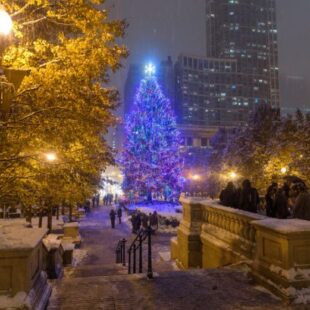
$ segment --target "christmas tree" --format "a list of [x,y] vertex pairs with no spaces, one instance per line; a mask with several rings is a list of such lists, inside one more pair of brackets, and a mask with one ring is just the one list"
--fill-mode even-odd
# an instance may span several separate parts
[[169,100],[164,96],[154,74],[156,69],[150,64],[146,69],[146,76],[141,82],[134,101],[133,110],[126,121],[126,137],[121,162],[125,178],[124,185],[124,190],[131,190],[150,196],[151,193],[161,193],[166,197],[168,192],[170,197],[178,194],[180,187],[180,178],[182,163],[180,152],[180,137],[177,129],[176,122]]

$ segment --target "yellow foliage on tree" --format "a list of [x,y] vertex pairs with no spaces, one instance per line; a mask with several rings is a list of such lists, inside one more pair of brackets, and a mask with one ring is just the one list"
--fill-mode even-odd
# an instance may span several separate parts
[[[10,15],[13,21],[13,33],[1,39],[1,65],[10,81],[10,72],[15,73],[14,69],[23,70],[27,73],[21,84],[0,108],[0,205],[10,205],[20,202],[27,206],[48,201],[52,204],[58,204],[64,201],[70,205],[84,200],[97,190],[102,171],[113,162],[113,155],[104,138],[108,128],[116,123],[116,118],[112,113],[118,103],[118,90],[106,86],[109,81],[109,76],[119,68],[121,60],[128,54],[126,48],[119,44],[119,38],[123,37],[126,25],[124,21],[110,21],[102,0],[4,0],[1,5]],[[49,164],[44,155],[49,152],[57,154],[55,162]],[[12,85],[4,82],[0,85],[6,95],[12,92]]]

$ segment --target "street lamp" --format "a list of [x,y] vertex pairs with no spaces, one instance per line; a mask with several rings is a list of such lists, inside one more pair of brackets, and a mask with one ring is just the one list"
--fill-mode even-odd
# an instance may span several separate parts
[[238,176],[236,172],[233,171],[229,173],[229,178],[233,180],[235,180]]
[[13,23],[11,18],[10,16],[5,10],[1,9],[0,12],[0,34],[3,35],[7,35],[11,32],[13,27]]
[[288,170],[286,167],[282,167],[281,170],[280,170],[282,174],[286,174]]
[[55,153],[51,152],[50,153],[46,153],[45,156],[47,161],[49,162],[53,162],[57,160],[57,155]]

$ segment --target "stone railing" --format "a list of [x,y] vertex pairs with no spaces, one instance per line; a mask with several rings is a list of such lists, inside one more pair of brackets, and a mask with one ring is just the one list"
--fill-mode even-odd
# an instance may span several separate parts
[[271,219],[264,216],[222,206],[215,201],[198,199],[183,198],[181,200],[183,208],[183,218],[177,233],[177,237],[171,240],[171,255],[181,268],[201,267],[206,268],[216,268],[239,263],[244,263],[249,266],[255,279],[261,284],[270,289],[279,296],[288,301],[299,301],[310,300],[310,222],[299,220],[283,220]]
[[[206,201],[201,203],[203,211],[203,223],[200,237],[203,245],[202,249],[203,253],[202,266],[206,268],[211,267],[216,267],[232,263],[241,259],[252,259],[254,254],[256,228],[250,223],[254,221],[265,219],[264,216],[243,211],[221,206],[217,202]],[[209,247],[216,241],[218,251],[214,250],[209,252]]]

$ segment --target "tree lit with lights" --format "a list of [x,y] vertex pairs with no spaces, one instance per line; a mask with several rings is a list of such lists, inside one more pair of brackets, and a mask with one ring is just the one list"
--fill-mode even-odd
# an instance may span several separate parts
[[126,122],[126,139],[121,161],[125,176],[124,189],[139,191],[140,193],[169,192],[171,196],[178,193],[180,189],[180,179],[182,162],[179,150],[180,148],[180,136],[176,125],[176,121],[169,101],[163,94],[157,82],[155,75],[156,69],[153,64],[148,64],[145,68],[145,78],[141,82],[135,98],[134,107]]

